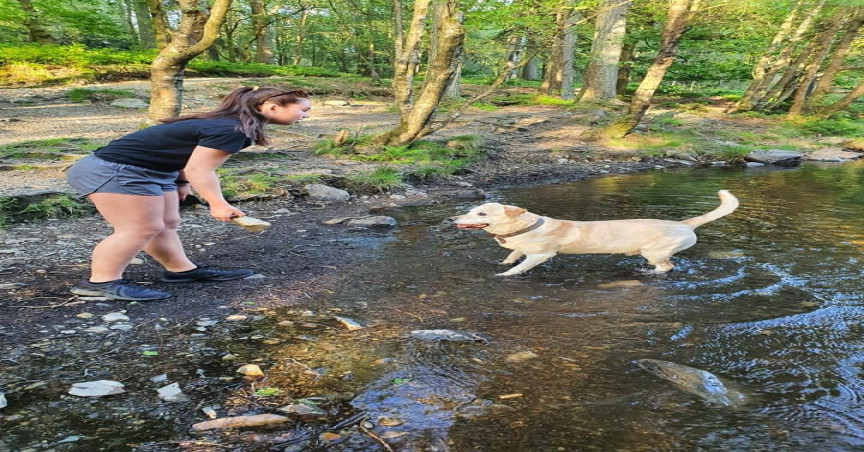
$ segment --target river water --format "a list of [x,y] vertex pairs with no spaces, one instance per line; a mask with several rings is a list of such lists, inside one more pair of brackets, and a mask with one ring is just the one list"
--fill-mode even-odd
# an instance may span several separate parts
[[[716,191],[727,188],[740,199],[741,207],[731,215],[698,228],[699,243],[672,258],[677,270],[658,277],[638,271],[646,266],[640,256],[606,255],[559,256],[523,275],[506,279],[493,276],[504,268],[497,263],[509,253],[482,231],[455,229],[443,219],[464,212],[477,203],[455,202],[388,212],[400,221],[394,239],[375,248],[371,259],[346,280],[341,289],[318,300],[368,324],[362,340],[345,339],[334,356],[355,360],[352,407],[368,412],[370,420],[397,419],[379,433],[398,450],[511,451],[608,450],[844,450],[864,446],[864,381],[862,255],[864,248],[864,163],[836,165],[808,164],[798,168],[698,169],[593,178],[572,184],[504,189],[491,193],[491,199],[551,217],[576,220],[640,218],[687,219],[717,207]],[[746,403],[734,408],[713,404],[635,366],[637,359],[667,360],[713,373],[746,395]],[[460,342],[411,340],[411,330],[446,329],[474,333],[484,340]]]

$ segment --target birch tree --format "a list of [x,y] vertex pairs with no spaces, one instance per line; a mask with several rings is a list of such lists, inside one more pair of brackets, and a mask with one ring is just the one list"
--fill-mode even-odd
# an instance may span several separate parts
[[207,11],[206,0],[179,0],[180,19],[176,29],[171,28],[164,12],[161,0],[148,0],[156,25],[157,32],[165,33],[157,40],[168,43],[159,52],[150,67],[150,82],[151,86],[150,105],[148,112],[148,119],[154,122],[162,118],[175,116],[179,114],[182,104],[183,85],[185,68],[189,61],[209,48],[217,38],[219,29],[233,0],[214,0],[211,9]]
[[[435,0],[443,3],[436,23],[437,31],[436,48],[430,54],[435,55],[428,60],[425,77],[415,101],[413,94],[413,82],[415,70],[419,61],[419,52],[431,0],[417,0],[414,5],[414,9],[409,29],[402,39],[396,39],[395,47],[396,53],[395,58],[393,84],[394,94],[399,112],[399,123],[394,129],[374,137],[372,141],[375,145],[404,145],[430,133],[429,125],[445,91],[456,73],[465,32],[462,23],[462,16],[457,0]],[[402,33],[398,26],[395,33],[398,38]],[[399,17],[394,17],[394,21],[400,22]]]

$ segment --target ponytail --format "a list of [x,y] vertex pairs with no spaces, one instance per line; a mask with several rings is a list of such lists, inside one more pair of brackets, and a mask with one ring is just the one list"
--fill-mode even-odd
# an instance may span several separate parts
[[272,87],[238,87],[231,91],[214,110],[207,112],[178,117],[161,119],[162,123],[171,123],[191,119],[209,119],[224,118],[237,119],[239,123],[236,129],[245,135],[258,145],[265,145],[270,142],[263,130],[269,119],[258,111],[258,107],[266,101],[282,106],[292,104],[309,97],[308,91],[300,89],[291,90]]

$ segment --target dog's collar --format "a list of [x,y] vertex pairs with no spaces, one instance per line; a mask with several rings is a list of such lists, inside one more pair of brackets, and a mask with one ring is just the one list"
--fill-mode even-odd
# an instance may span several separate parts
[[520,230],[511,233],[505,234],[491,234],[501,245],[507,242],[503,239],[512,237],[529,232],[542,226],[545,222],[542,217],[538,217],[537,221],[532,225]]

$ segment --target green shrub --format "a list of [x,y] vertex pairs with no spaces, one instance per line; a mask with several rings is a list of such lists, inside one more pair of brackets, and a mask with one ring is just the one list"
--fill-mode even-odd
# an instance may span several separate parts
[[355,174],[347,178],[347,185],[357,191],[375,191],[382,192],[402,185],[402,176],[399,171],[392,167],[384,166],[375,169],[369,172]]

